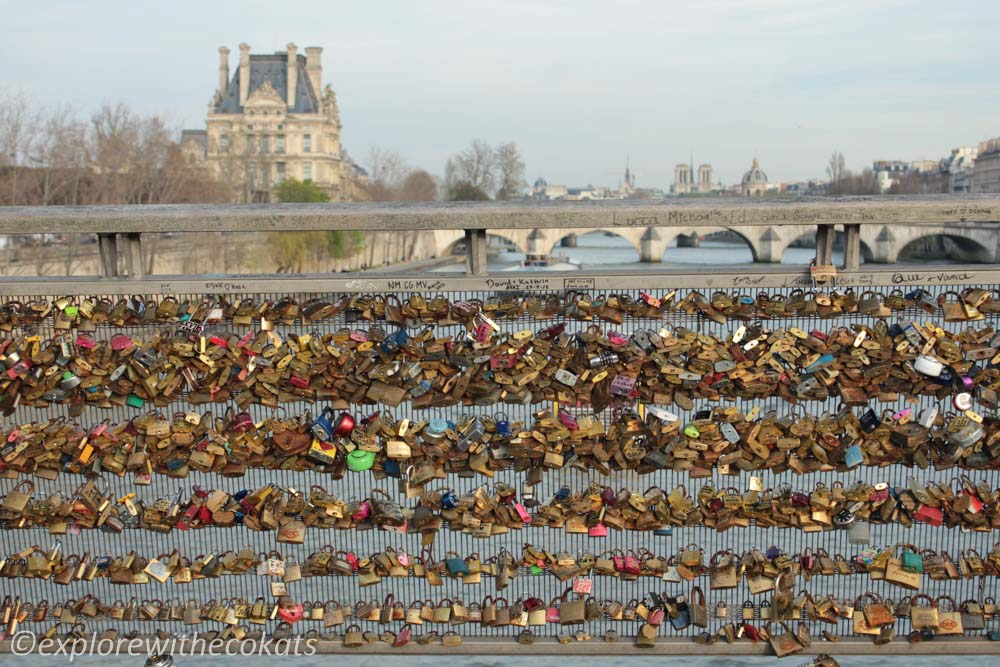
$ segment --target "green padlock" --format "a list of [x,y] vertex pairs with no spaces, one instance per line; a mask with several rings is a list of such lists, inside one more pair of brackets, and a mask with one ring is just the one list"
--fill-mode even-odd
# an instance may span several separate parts
[[684,427],[684,434],[691,438],[697,438],[700,436],[700,432],[698,428],[692,423],[689,424]]
[[373,452],[360,449],[356,449],[347,455],[347,465],[350,470],[358,472],[368,470],[373,467],[375,460],[375,453]]
[[144,405],[144,400],[138,396],[134,394],[130,394],[126,399],[126,405],[136,408],[142,408]]
[[63,312],[66,317],[70,319],[76,319],[79,314],[79,310],[78,306],[74,305],[70,305],[65,308]]
[[536,564],[532,564],[529,569],[531,575],[539,575],[544,572],[543,568]]
[[923,573],[924,569],[922,556],[918,552],[910,550],[905,550],[902,555],[902,567],[904,571],[915,573]]

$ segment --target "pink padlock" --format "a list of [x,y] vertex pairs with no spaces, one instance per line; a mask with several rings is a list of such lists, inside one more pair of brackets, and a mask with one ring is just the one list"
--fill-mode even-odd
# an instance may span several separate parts
[[628,343],[628,338],[624,335],[619,332],[610,332],[608,335],[608,340],[614,345],[624,345]]
[[114,351],[121,351],[132,347],[133,343],[132,339],[130,337],[123,334],[117,334],[112,336],[111,341],[111,346]]
[[588,595],[592,593],[593,581],[589,578],[581,577],[574,580],[572,589],[575,594]]
[[301,603],[293,604],[289,601],[283,601],[278,609],[278,616],[283,620],[289,623],[295,623],[301,620],[304,614],[304,607]]
[[78,334],[76,341],[76,345],[81,348],[86,349],[92,349],[96,344],[93,337],[87,334]]
[[608,535],[608,531],[606,525],[602,523],[599,523],[594,526],[589,527],[588,532],[589,537],[605,537]]
[[491,338],[492,328],[485,321],[476,326],[474,331],[476,340],[480,343],[487,344]]
[[565,411],[560,411],[558,414],[558,418],[561,424],[571,431],[578,430],[579,426],[577,420],[572,415]]
[[525,507],[520,503],[514,503],[513,507],[517,513],[522,522],[526,524],[531,523],[532,519],[530,515],[527,511]]
[[370,515],[371,507],[369,501],[363,501],[359,503],[358,508],[352,516],[352,520],[357,521],[361,521],[365,519]]
[[408,555],[405,551],[401,550],[397,552],[397,559],[401,566],[405,567],[409,567],[410,560]]

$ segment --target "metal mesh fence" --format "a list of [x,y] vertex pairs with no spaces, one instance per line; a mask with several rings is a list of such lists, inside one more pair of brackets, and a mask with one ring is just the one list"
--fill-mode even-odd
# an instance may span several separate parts
[[[708,555],[725,548],[738,554],[755,547],[762,551],[773,544],[792,555],[821,548],[851,558],[865,547],[850,543],[844,529],[811,533],[793,529],[770,529],[753,525],[720,533],[703,526],[673,528],[671,535],[609,530],[608,537],[594,538],[553,528],[528,527],[481,539],[447,527],[438,532],[432,551],[439,561],[447,551],[491,557],[504,548],[517,558],[525,542],[555,552],[598,554],[609,549],[646,549],[667,558],[694,542]],[[119,534],[94,529],[61,536],[64,553],[118,556],[132,550],[150,558],[177,549],[185,556],[250,547],[259,554],[275,549],[303,564],[307,556],[326,544],[364,556],[390,547],[420,554],[420,534],[377,529],[368,531],[308,530],[304,546],[276,545],[274,532],[255,532],[241,527],[155,533],[131,528]],[[802,475],[764,471],[723,475],[714,470],[712,478],[690,479],[687,473],[661,469],[645,476],[618,470],[609,476],[567,468],[547,471],[533,493],[543,502],[562,486],[581,491],[592,481],[617,489],[627,487],[639,492],[652,485],[669,489],[683,483],[694,498],[705,483],[745,490],[749,474],[763,477],[765,489],[788,483],[797,490],[810,490],[817,484],[863,480],[905,487],[912,476],[921,481],[950,481],[956,471],[917,470],[895,465],[881,468],[860,467],[847,474],[824,472]],[[362,588],[355,577],[308,577],[287,587],[296,601],[381,602],[389,593],[406,605],[460,599],[468,605],[498,594],[510,602],[535,595],[548,603],[567,587],[548,572],[536,574],[523,567],[505,591],[496,594],[493,578],[485,576],[479,585],[445,577],[443,587],[431,587],[421,578],[384,578],[376,585]],[[184,583],[114,586],[106,578],[63,586],[36,579],[0,580],[1,593],[35,603],[45,599],[51,604],[92,594],[104,602],[153,599],[176,602],[264,598],[271,601],[269,578],[250,574]],[[188,493],[193,485],[234,491],[273,483],[306,491],[315,483],[344,499],[366,499],[373,488],[382,488],[407,505],[395,479],[374,480],[370,472],[350,473],[338,481],[318,472],[250,469],[242,480],[195,472],[182,481],[154,474],[151,486],[136,488],[127,477],[106,476],[116,497],[136,491],[144,500],[175,495],[181,486]],[[653,591],[688,595],[693,583],[705,590],[712,632],[727,622],[739,621],[746,600],[758,607],[773,594],[751,595],[743,579],[735,590],[710,590],[707,575],[682,585],[644,576],[633,582],[619,577],[593,576],[595,598],[629,602]],[[956,558],[969,547],[987,555],[999,538],[993,533],[923,525],[871,524],[870,546],[877,548],[904,542],[948,553]],[[814,577],[798,584],[816,598],[831,593],[847,604],[867,591],[899,601],[904,590],[861,574]],[[406,403],[390,410],[396,418],[426,419],[435,416],[456,420],[462,414],[508,413],[510,420],[530,424],[537,405],[438,408],[415,411]],[[959,602],[999,595],[995,577],[934,581],[926,577],[921,591],[935,597],[946,593]],[[876,321],[854,313],[829,320],[812,317],[779,317],[764,323],[769,328],[796,326],[807,331]],[[46,549],[53,540],[44,529],[2,531],[2,554],[11,554],[36,543]],[[536,330],[562,320],[568,332],[583,331],[592,323],[560,318],[542,321],[523,315],[498,321],[503,331]],[[86,621],[88,631],[114,627],[122,631],[185,630],[179,622],[123,622],[100,617]],[[723,336],[738,323],[717,324],[676,310],[658,321]],[[276,324],[278,334],[335,331],[343,327],[365,327],[363,322],[348,323],[342,315],[305,326]],[[88,407],[77,422],[126,421],[144,410]],[[58,490],[71,495],[83,478],[65,473],[55,481],[36,480],[38,497]],[[21,406],[10,420],[19,423],[66,415],[66,406],[53,405],[47,410]],[[466,637],[516,636],[519,627],[490,628],[470,623],[456,629]],[[639,625],[603,618],[585,626],[594,637],[608,629],[632,636]],[[744,413],[755,406],[785,414],[793,408],[777,396],[763,400],[735,400]],[[640,329],[656,328],[654,321],[626,316],[622,325],[598,324],[628,334]],[[440,485],[463,491],[491,480],[450,474]],[[938,400],[924,396],[915,401],[902,397],[894,404],[873,403],[874,409],[922,408]],[[236,294],[262,299],[326,297],[335,302],[342,294]],[[523,491],[523,474],[504,469],[493,477]],[[1000,487],[1000,471],[970,471],[973,481],[985,480],[991,488]],[[839,398],[805,403],[811,415],[838,408]],[[489,298],[497,292],[445,292],[450,301]],[[692,411],[671,407],[687,421],[699,410],[713,407],[712,401],[696,399]],[[892,319],[926,321],[927,314],[915,308],[892,314]],[[285,413],[317,412],[320,406],[305,404],[284,404]],[[400,620],[387,625],[350,618],[366,629],[399,629]],[[851,621],[843,618],[837,625],[823,626],[836,634],[850,635]],[[538,635],[556,635],[561,628],[552,624],[531,629]],[[161,411],[168,415],[188,407],[182,397]],[[254,404],[249,411],[259,421],[273,411]],[[126,333],[148,334],[163,325],[125,328]],[[691,627],[680,631],[661,629],[660,634],[694,635],[702,629]],[[117,330],[101,324],[95,335],[103,340]],[[980,325],[998,326],[999,314],[988,314]],[[966,327],[963,323],[945,324],[940,317],[934,320],[949,331]],[[54,334],[49,322],[37,330],[44,340]],[[460,325],[435,330],[442,336],[461,332]],[[367,414],[380,406],[351,406],[358,415]],[[17,479],[0,481],[3,494],[11,490]],[[899,620],[897,634],[909,632],[909,620]],[[295,630],[321,629],[321,624],[305,622]],[[927,286],[934,296],[951,288]],[[201,294],[178,295],[179,300],[203,298]],[[447,630],[444,626],[428,624],[425,629]],[[788,295],[789,290],[774,289],[768,293]],[[561,406],[582,415],[587,410]],[[218,415],[225,405],[210,406]],[[226,324],[238,332],[251,330]],[[678,290],[678,300],[689,290]],[[639,298],[639,288],[629,294]]]

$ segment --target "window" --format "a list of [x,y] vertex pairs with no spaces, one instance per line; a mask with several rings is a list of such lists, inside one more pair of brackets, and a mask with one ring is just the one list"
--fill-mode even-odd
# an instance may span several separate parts
[[269,150],[269,135],[261,135],[259,141],[259,149],[261,153],[267,153]]
[[230,139],[228,134],[222,134],[219,139],[220,147],[221,151],[228,151],[230,147]]
[[285,180],[286,176],[286,164],[283,162],[276,162],[276,181],[280,183]]
[[285,153],[285,135],[276,135],[275,152],[278,153]]
[[303,134],[303,152],[311,152],[311,134]]
[[312,180],[312,164],[309,160],[303,163],[303,180]]

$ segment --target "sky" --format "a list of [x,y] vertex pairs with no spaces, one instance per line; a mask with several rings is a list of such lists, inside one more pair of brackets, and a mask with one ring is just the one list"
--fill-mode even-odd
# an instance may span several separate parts
[[71,105],[84,116],[103,103],[123,101],[138,112],[163,114],[178,128],[204,128],[207,106],[218,81],[218,46],[231,48],[231,69],[237,68],[238,43],[248,42],[255,54],[284,50],[287,43],[323,47],[324,78],[337,92],[343,126],[342,144],[363,165],[373,146],[398,151],[408,163],[441,175],[448,157],[478,138],[491,142],[516,141],[525,157],[529,182],[542,175],[553,185],[617,185],[628,157],[639,186],[668,188],[677,162],[711,163],[723,183],[737,182],[756,155],[772,182],[823,176],[830,153],[842,150],[851,169],[859,169],[877,159],[938,159],[956,147],[1000,135],[1000,1],[893,0],[691,0],[617,0],[389,1],[199,2],[0,0],[0,87],[24,93],[43,106]]

